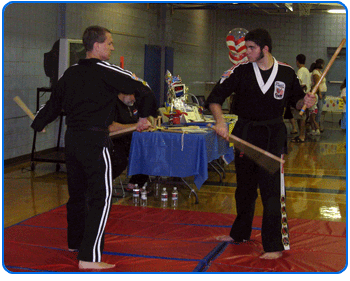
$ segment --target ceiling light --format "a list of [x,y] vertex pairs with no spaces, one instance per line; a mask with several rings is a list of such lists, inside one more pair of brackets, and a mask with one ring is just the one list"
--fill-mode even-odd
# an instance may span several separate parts
[[285,3],[285,5],[292,13],[293,11],[293,3]]
[[329,13],[344,14],[346,13],[346,10],[344,9],[333,9],[326,11]]

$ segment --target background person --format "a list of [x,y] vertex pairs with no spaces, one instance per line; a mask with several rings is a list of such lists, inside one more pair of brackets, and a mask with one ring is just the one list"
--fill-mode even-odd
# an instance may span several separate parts
[[320,135],[319,125],[317,121],[316,123],[316,116],[318,111],[317,106],[318,99],[318,95],[315,95],[316,99],[316,104],[309,108],[309,112],[310,124],[312,130],[311,131],[311,135],[317,136]]
[[288,106],[287,104],[284,115],[284,119],[288,119],[292,127],[292,129],[290,133],[293,134],[297,134],[298,132],[296,125],[296,122],[294,117],[292,113],[292,110],[289,104]]
[[[112,132],[117,131],[131,127],[138,123],[139,115],[138,109],[139,105],[136,99],[134,94],[129,95],[122,93],[118,93],[118,99],[116,105],[116,112],[115,116],[114,121],[109,127],[109,131]],[[120,137],[116,137],[112,139],[113,143],[112,162],[112,166],[113,180],[117,177],[127,168],[130,149],[132,137],[132,134],[128,134]],[[131,191],[137,183],[140,188],[148,181],[148,175],[138,174],[140,175],[134,175],[130,178],[128,186],[125,190]],[[151,123],[148,124],[151,126]]]
[[[318,112],[316,116],[316,122],[318,122],[320,130],[320,132],[324,132],[324,121],[326,112],[323,112],[323,106],[325,102],[326,94],[327,91],[326,78],[324,78],[319,86],[317,93],[318,97],[318,102],[317,104]],[[312,87],[314,87],[318,82],[322,75],[322,70],[324,67],[325,63],[323,59],[317,59],[314,65],[313,63],[310,68],[310,72],[312,72]]]
[[[308,93],[311,89],[311,76],[309,71],[305,66],[306,58],[304,54],[298,54],[296,57],[296,64],[298,68],[297,75],[298,78],[301,86],[304,92],[304,93]],[[306,135],[306,126],[307,112],[301,116],[299,113],[301,111],[293,107],[292,112],[294,117],[297,121],[299,128],[299,136],[296,137],[292,139],[292,142],[300,143],[305,141]]]

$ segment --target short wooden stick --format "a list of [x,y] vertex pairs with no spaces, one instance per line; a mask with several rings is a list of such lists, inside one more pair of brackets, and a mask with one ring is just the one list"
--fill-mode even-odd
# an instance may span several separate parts
[[20,98],[19,96],[15,96],[13,99],[22,110],[29,116],[31,120],[34,120],[35,118],[34,114],[32,112]]
[[120,136],[124,134],[130,133],[136,131],[137,125],[132,126],[127,128],[112,132],[110,134],[109,133],[110,137],[115,137]]

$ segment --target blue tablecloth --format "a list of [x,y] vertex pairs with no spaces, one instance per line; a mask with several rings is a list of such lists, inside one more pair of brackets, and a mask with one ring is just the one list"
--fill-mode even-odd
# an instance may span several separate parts
[[194,182],[199,189],[208,178],[208,163],[226,154],[230,155],[233,160],[233,149],[229,147],[229,143],[220,137],[213,131],[206,133],[186,134],[166,132],[158,132],[134,132],[133,134],[129,157],[128,175],[143,174],[156,176],[179,177],[185,177],[194,176]]

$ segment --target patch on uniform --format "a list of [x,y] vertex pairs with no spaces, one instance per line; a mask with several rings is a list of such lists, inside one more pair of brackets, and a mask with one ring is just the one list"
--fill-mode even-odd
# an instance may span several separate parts
[[144,85],[150,88],[147,82],[142,79],[138,77],[137,77],[135,73],[132,73],[131,77],[135,80],[140,82],[144,84],[142,85]]
[[132,73],[132,77],[134,80],[143,81],[141,79],[137,77],[135,73]]
[[139,110],[135,109],[133,111],[133,115],[137,115],[138,111]]
[[274,94],[274,98],[278,100],[279,100],[283,99],[285,91],[285,89],[286,87],[284,82],[279,81],[275,81]]
[[237,64],[233,66],[222,74],[220,82],[221,85],[223,82],[224,81],[233,73],[235,68],[241,64]]
[[232,68],[228,70],[223,73],[221,77],[220,84],[225,80],[231,75],[233,71]]

